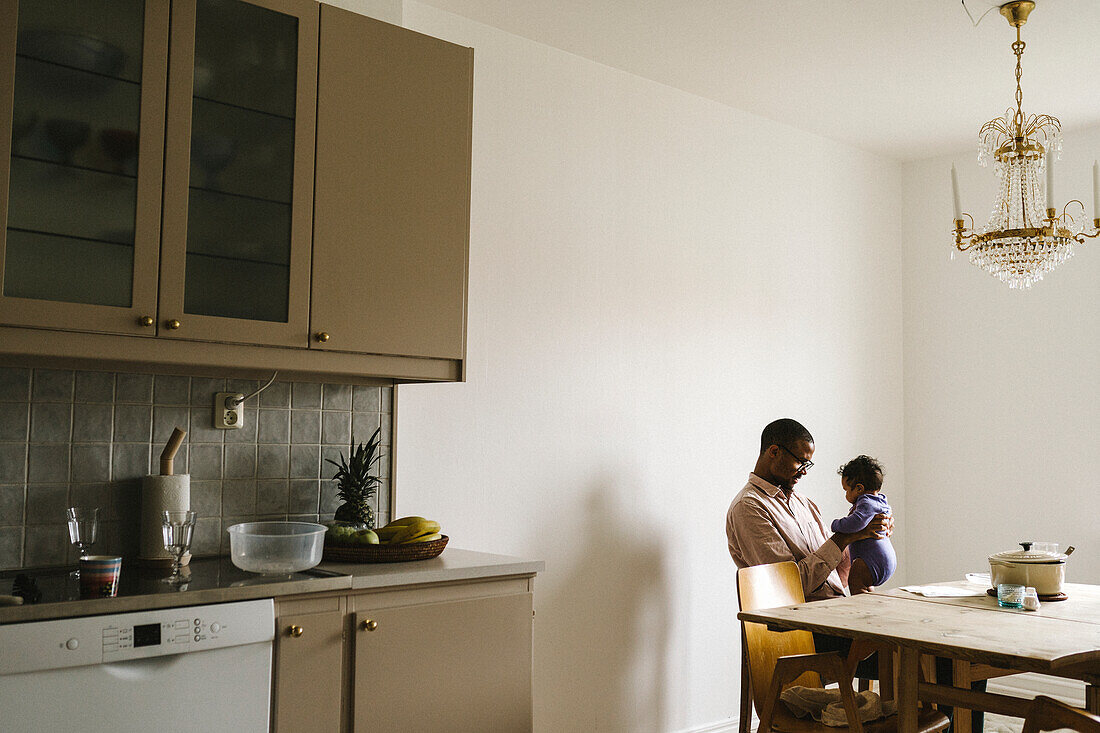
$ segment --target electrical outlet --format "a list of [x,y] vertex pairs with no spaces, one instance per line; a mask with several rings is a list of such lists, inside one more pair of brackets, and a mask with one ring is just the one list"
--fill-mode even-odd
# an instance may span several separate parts
[[243,400],[244,396],[242,393],[218,392],[214,398],[214,427],[220,429],[239,429],[243,427],[245,417]]

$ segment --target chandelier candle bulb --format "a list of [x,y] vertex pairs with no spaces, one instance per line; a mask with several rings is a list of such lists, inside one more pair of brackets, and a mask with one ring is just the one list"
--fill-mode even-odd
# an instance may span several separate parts
[[[961,219],[961,206],[959,188],[957,177],[957,171],[955,165],[952,163],[951,172],[952,196],[953,203],[954,219],[957,221]],[[1094,165],[1094,178],[1096,169]]]
[[1055,209],[1054,198],[1054,175],[1053,177],[1054,161],[1053,150],[1048,150],[1045,155],[1046,159],[1046,207],[1049,211]]
[[[1100,222],[1100,162],[1095,161],[1092,169],[1093,179],[1094,219]],[[1100,227],[1100,223],[1096,226]]]

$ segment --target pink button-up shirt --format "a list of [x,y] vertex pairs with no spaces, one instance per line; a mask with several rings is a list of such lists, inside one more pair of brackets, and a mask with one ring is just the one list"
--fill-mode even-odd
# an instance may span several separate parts
[[797,562],[806,600],[820,600],[844,595],[844,587],[836,568],[846,562],[843,552],[830,538],[816,505],[810,500],[792,491],[788,496],[782,490],[750,472],[748,483],[734,499],[727,513],[726,528],[729,553],[738,567],[788,561]]

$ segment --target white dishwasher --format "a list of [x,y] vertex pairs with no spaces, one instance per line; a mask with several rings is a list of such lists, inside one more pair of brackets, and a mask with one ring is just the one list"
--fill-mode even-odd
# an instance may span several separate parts
[[272,599],[257,600],[58,620],[19,623],[0,626],[0,730],[7,732],[79,731],[83,733],[124,733],[144,731],[261,733],[269,728],[274,616]]

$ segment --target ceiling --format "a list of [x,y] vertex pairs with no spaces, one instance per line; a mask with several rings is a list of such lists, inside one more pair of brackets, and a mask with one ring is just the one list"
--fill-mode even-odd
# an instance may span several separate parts
[[[920,0],[572,0],[422,0],[428,5],[777,121],[899,160],[915,160],[975,146],[980,125],[1015,104],[1014,30],[997,11],[995,0]],[[1100,125],[1100,0],[1036,0],[1037,7],[1024,27],[1023,85],[1025,114],[1046,113],[1062,119],[1067,153],[1073,155],[1072,129]],[[966,10],[975,16],[990,11],[976,28]]]

